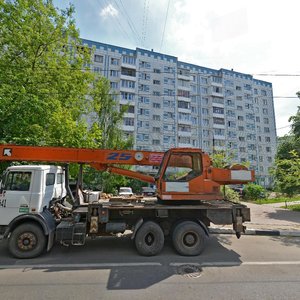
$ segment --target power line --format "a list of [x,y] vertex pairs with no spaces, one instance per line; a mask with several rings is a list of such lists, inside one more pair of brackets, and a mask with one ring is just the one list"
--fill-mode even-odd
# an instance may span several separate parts
[[[127,40],[128,39],[130,40],[131,38],[125,29],[124,26],[122,26],[117,16],[116,16],[115,20],[116,18],[117,23],[113,23],[116,24],[117,24],[120,31],[121,32],[126,36],[126,37],[125,36],[125,40],[127,36]],[[104,2],[107,6],[111,5],[105,0],[103,0],[103,4]],[[100,6],[104,9],[104,8],[105,7],[100,4],[100,0],[96,1],[98,2]],[[135,40],[132,41],[135,42]]]
[[275,74],[277,73],[257,73],[255,74],[251,74],[254,76],[271,76],[286,77],[300,77],[300,74],[295,74],[281,73]]
[[163,31],[161,42],[160,47],[160,53],[161,51],[164,39],[165,32],[166,26],[168,15],[169,10],[170,0],[168,2],[168,4],[166,14],[165,19]]
[[144,0],[144,8],[143,15],[142,32],[142,43],[143,47],[145,45],[146,35],[148,19],[149,5],[149,0]]
[[[138,97],[140,96],[156,98],[176,98],[180,97],[185,98],[189,101],[191,97],[195,97],[200,96],[208,97],[210,95],[196,94],[192,94],[187,98],[182,96],[178,94],[168,95],[155,95],[148,93],[140,93],[135,91],[131,92],[125,91],[121,91],[119,92],[101,93],[97,93],[85,94],[85,96],[109,96],[107,95],[114,96],[120,96],[124,93],[131,94]],[[38,91],[37,93],[27,92],[23,94],[26,95],[26,93],[30,95],[59,95],[63,93],[61,92],[42,92]],[[300,99],[297,97],[278,97],[280,98],[296,98]],[[69,94],[69,91],[64,92]],[[130,103],[130,100],[126,99],[123,100],[128,100]],[[166,99],[164,100],[168,100],[170,99]],[[259,97],[263,98],[262,96]],[[273,97],[276,98],[278,98],[277,97]]]
[[[174,69],[174,71],[160,71],[158,74],[157,71],[149,70],[138,70],[132,69],[137,73],[143,73],[152,74],[154,73],[158,75],[161,74],[171,74],[176,75],[180,74],[180,71]],[[62,69],[63,70],[74,70],[72,71],[79,70],[83,70],[82,68],[66,67],[53,67],[39,66],[35,66],[35,69],[58,70]],[[0,68],[5,69],[9,68],[22,69],[30,69],[33,67],[29,66],[23,66],[11,65],[8,67],[3,65],[1,66],[0,64]],[[283,76],[296,77],[300,76],[300,74],[277,74],[273,73],[275,74],[270,74],[267,76]],[[207,76],[214,75],[212,74],[207,74],[195,72],[189,72],[189,74],[185,76],[194,75]],[[113,70],[118,73],[122,71],[120,70],[116,70],[112,68],[107,68],[109,69],[100,69],[100,71],[104,71],[102,72]],[[94,67],[99,67],[95,65],[94,66],[92,62],[91,61],[91,65]],[[256,76],[261,75],[259,74],[253,74],[251,75]],[[132,67],[136,67],[135,65]]]
[[[140,36],[139,35],[138,31],[137,31],[135,26],[133,22],[127,12],[122,0],[119,0],[123,9],[125,16],[126,14],[125,18],[134,36],[136,36],[138,41],[139,41],[140,45],[142,42],[142,40]],[[116,5],[122,13],[123,13],[118,4],[116,0],[115,1],[115,3]]]

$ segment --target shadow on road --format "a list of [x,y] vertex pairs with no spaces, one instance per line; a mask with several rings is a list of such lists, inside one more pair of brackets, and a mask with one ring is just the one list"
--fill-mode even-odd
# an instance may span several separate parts
[[[132,242],[129,237],[104,237],[93,240],[88,240],[86,245],[82,247],[69,247],[67,248],[56,245],[51,252],[35,259],[21,260],[17,260],[10,257],[7,252],[1,245],[0,250],[0,265],[23,266],[27,270],[41,269],[45,272],[55,272],[81,270],[110,270],[110,272],[107,284],[107,289],[112,290],[144,289],[174,275],[185,276],[185,275],[193,277],[196,274],[201,273],[201,265],[208,265],[211,263],[214,267],[219,262],[219,266],[233,265],[237,265],[241,264],[240,255],[232,250],[226,248],[223,244],[230,245],[229,238],[212,236],[209,240],[207,246],[201,255],[193,257],[186,257],[178,255],[173,249],[170,241],[166,240],[164,249],[159,255],[152,257],[146,257],[138,255]],[[91,278],[93,282],[98,278]]]
[[296,211],[287,210],[281,209],[276,209],[276,212],[270,212],[266,213],[266,217],[270,219],[281,220],[285,220],[289,222],[299,223],[300,225],[300,212]]
[[278,242],[285,246],[295,246],[300,247],[300,237],[294,237],[282,236],[280,237],[272,237],[271,240]]

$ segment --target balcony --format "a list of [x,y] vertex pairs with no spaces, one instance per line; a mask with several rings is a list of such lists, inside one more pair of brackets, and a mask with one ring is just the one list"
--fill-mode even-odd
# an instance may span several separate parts
[[191,126],[192,125],[192,121],[190,120],[182,119],[178,119],[178,124],[190,125]]
[[193,77],[187,74],[181,74],[179,72],[177,78],[180,79],[188,81],[192,81],[193,79]]
[[187,137],[191,137],[192,135],[192,133],[190,132],[178,130],[178,136]]
[[135,128],[134,126],[124,125],[122,125],[121,129],[124,131],[130,132],[134,132]]
[[191,114],[191,109],[189,108],[182,108],[178,107],[178,112],[186,113]]

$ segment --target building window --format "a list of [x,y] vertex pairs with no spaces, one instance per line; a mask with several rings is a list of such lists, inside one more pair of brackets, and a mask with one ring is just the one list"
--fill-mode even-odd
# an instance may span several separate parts
[[153,115],[153,120],[158,121],[160,121],[161,117],[160,119],[160,115]]
[[94,72],[96,73],[100,73],[101,72],[101,68],[99,67],[94,67]]
[[116,70],[110,70],[110,76],[113,77],[118,77],[118,71]]
[[119,59],[115,58],[111,58],[110,63],[111,61],[111,65],[117,65],[115,66],[119,65]]
[[118,89],[118,83],[116,82],[110,82],[110,88],[113,89]]
[[202,114],[204,115],[208,115],[209,114],[209,110],[206,108],[202,108]]
[[213,113],[220,114],[224,114],[224,108],[214,107],[213,108]]
[[135,95],[133,93],[121,92],[121,98],[122,100],[126,100],[133,101],[135,97]]
[[181,97],[189,98],[190,96],[190,92],[188,91],[182,90],[178,90],[178,96]]
[[160,133],[160,127],[154,127],[153,126],[152,131],[156,133]]
[[94,57],[94,61],[99,63],[103,63],[103,56],[95,54]]
[[178,108],[189,109],[190,109],[190,103],[185,101],[178,101]]
[[153,80],[153,84],[158,85],[160,85],[160,81],[158,80]]
[[150,79],[150,74],[144,72],[140,72],[139,74],[139,78],[142,80],[149,81]]
[[149,85],[141,84],[140,84],[139,85],[139,91],[148,92],[149,92],[149,88],[150,90]]
[[139,114],[141,115],[148,116],[150,115],[150,113],[149,109],[140,108],[139,110]]
[[148,62],[144,61],[140,61],[139,66],[142,68],[150,69],[151,68],[151,64]]
[[128,126],[134,126],[134,118],[129,118],[125,117],[124,119],[123,117],[123,125]]
[[153,145],[160,145],[160,140],[157,139],[153,139],[152,142]]
[[135,69],[131,69],[122,67],[121,70],[121,74],[127,76],[135,77],[136,75],[136,71]]
[[154,102],[153,104],[153,108],[160,109],[161,108],[161,104],[159,103]]
[[142,96],[141,95],[138,99],[140,103],[149,104],[150,102],[150,98]]
[[218,118],[214,117],[213,119],[213,123],[219,125],[225,125],[225,120],[222,118]]
[[134,89],[135,87],[135,82],[133,81],[127,80],[123,80],[122,78],[121,83],[121,85],[122,87],[127,88]]
[[136,58],[132,56],[123,56],[122,58],[122,62],[126,64],[128,64],[135,65],[136,61]]

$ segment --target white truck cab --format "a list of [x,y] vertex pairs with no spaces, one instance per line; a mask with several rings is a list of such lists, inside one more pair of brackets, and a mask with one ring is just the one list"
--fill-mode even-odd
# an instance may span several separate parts
[[16,217],[21,214],[28,213],[36,214],[37,213],[41,213],[44,206],[48,207],[51,200],[55,198],[62,198],[66,196],[66,191],[64,181],[64,173],[62,167],[47,165],[23,165],[18,166],[12,166],[7,169],[2,179],[0,190],[0,225],[7,225]]
[[[52,231],[55,229],[55,223],[53,218],[48,209],[51,201],[58,199],[63,199],[67,193],[65,186],[65,178],[63,168],[59,166],[47,165],[21,165],[8,167],[2,177],[0,184],[0,236],[5,238],[10,236],[9,241],[14,237],[9,248],[22,245],[21,249],[16,250],[26,256],[26,249],[36,246],[29,243],[37,243],[38,236],[43,237],[38,233],[43,232],[45,236],[53,237]],[[19,234],[14,234],[21,225],[24,227],[24,223],[30,224],[28,229],[33,233],[32,225],[39,232],[35,235],[26,233]],[[17,253],[15,256],[19,257],[23,256]],[[46,239],[44,245],[46,245]]]

